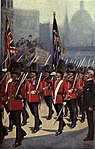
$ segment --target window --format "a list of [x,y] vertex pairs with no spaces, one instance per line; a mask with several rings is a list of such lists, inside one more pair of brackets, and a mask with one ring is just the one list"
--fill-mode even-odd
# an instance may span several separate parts
[[8,0],[8,8],[10,8],[10,1]]
[[1,0],[1,7],[6,7],[6,0]]
[[11,9],[13,6],[13,0],[11,0]]

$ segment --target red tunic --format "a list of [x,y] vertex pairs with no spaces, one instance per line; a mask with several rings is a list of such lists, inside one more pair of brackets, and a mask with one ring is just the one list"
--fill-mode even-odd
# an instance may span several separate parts
[[83,79],[78,78],[76,84],[76,90],[79,92],[83,91],[84,81]]
[[[16,87],[18,82],[16,82],[18,81],[14,82],[13,81],[9,83],[8,86],[8,93],[7,91],[8,95],[8,108],[11,112],[12,111],[22,110],[22,101],[19,97],[15,98],[14,99],[15,95],[16,92],[17,88],[18,87]],[[18,95],[20,95],[23,99],[25,96],[25,86],[26,85],[22,84],[19,91]]]
[[64,84],[65,94],[65,98],[69,98],[70,97],[72,99],[76,99],[77,97],[76,91],[74,89],[74,91],[70,93],[70,89],[72,89],[72,85],[73,85],[71,81],[65,80],[64,79]]
[[40,82],[39,87],[37,93],[38,94],[32,94],[31,91],[34,91],[36,86],[32,84],[34,83],[30,80],[27,80],[26,83],[26,92],[27,90],[26,94],[27,102],[40,102],[40,99],[39,94],[42,93],[43,89],[43,85],[42,81]]
[[43,82],[43,95],[46,96],[51,96],[52,94],[52,81],[49,79],[44,79]]

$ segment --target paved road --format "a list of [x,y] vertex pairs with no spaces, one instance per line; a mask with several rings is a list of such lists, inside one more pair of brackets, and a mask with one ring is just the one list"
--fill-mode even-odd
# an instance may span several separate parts
[[[68,123],[67,117],[66,119],[65,117],[65,121],[67,125],[64,129],[62,134],[58,136],[55,136],[55,132],[56,132],[58,125],[58,121],[53,127],[53,124],[55,120],[56,112],[54,114],[52,120],[47,121],[46,118],[47,112],[47,108],[45,104],[43,103],[40,108],[40,117],[43,123],[41,129],[40,127],[40,131],[35,134],[32,134],[31,129],[29,128],[33,127],[34,119],[28,108],[28,111],[30,115],[29,121],[26,126],[23,126],[23,129],[27,132],[27,136],[25,138],[22,142],[22,145],[17,148],[18,149],[95,149],[95,141],[83,142],[83,140],[86,136],[87,132],[87,121],[84,122],[86,123],[80,123],[80,122],[78,119],[76,128],[70,129],[68,126],[69,121]],[[15,138],[15,129],[14,127],[13,131],[8,134],[5,139],[3,144],[0,147],[0,149],[12,149],[12,145],[14,144]],[[8,121],[4,124],[7,126],[8,126]],[[79,118],[80,120],[80,117]]]

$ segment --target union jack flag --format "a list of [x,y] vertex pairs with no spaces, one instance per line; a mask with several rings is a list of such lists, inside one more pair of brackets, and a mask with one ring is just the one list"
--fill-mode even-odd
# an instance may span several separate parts
[[16,56],[17,50],[14,44],[13,36],[10,28],[9,19],[7,15],[6,16],[5,27],[4,34],[4,38],[5,52],[5,58],[4,63],[6,68],[8,68],[10,65],[11,60]]

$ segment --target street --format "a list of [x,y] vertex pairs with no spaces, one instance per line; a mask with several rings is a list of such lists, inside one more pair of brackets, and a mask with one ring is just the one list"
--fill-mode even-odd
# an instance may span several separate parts
[[[27,132],[27,136],[23,139],[21,146],[17,147],[19,149],[95,149],[95,140],[93,141],[82,142],[84,141],[82,140],[86,137],[87,133],[87,123],[86,119],[84,123],[82,123],[80,121],[80,115],[79,115],[77,123],[77,125],[75,128],[71,129],[68,127],[69,121],[68,123],[67,117],[65,118],[64,119],[67,125],[66,126],[63,131],[63,133],[58,136],[55,136],[55,133],[58,127],[58,123],[57,121],[55,125],[53,125],[55,120],[56,114],[56,112],[54,112],[54,114],[51,120],[46,120],[46,117],[48,113],[48,110],[45,104],[46,103],[42,103],[40,107],[40,117],[42,121],[42,124],[39,131],[37,133],[33,134],[31,131],[31,127],[33,127],[34,121],[33,117],[28,108],[27,106],[27,108],[28,114],[29,112],[30,117],[26,126],[23,126],[23,129]],[[12,145],[14,144],[15,140],[15,126],[12,132],[9,132],[8,136],[6,136],[2,145],[0,145],[0,149],[12,149]],[[8,128],[8,117],[5,112],[4,122],[4,126],[5,124]]]

